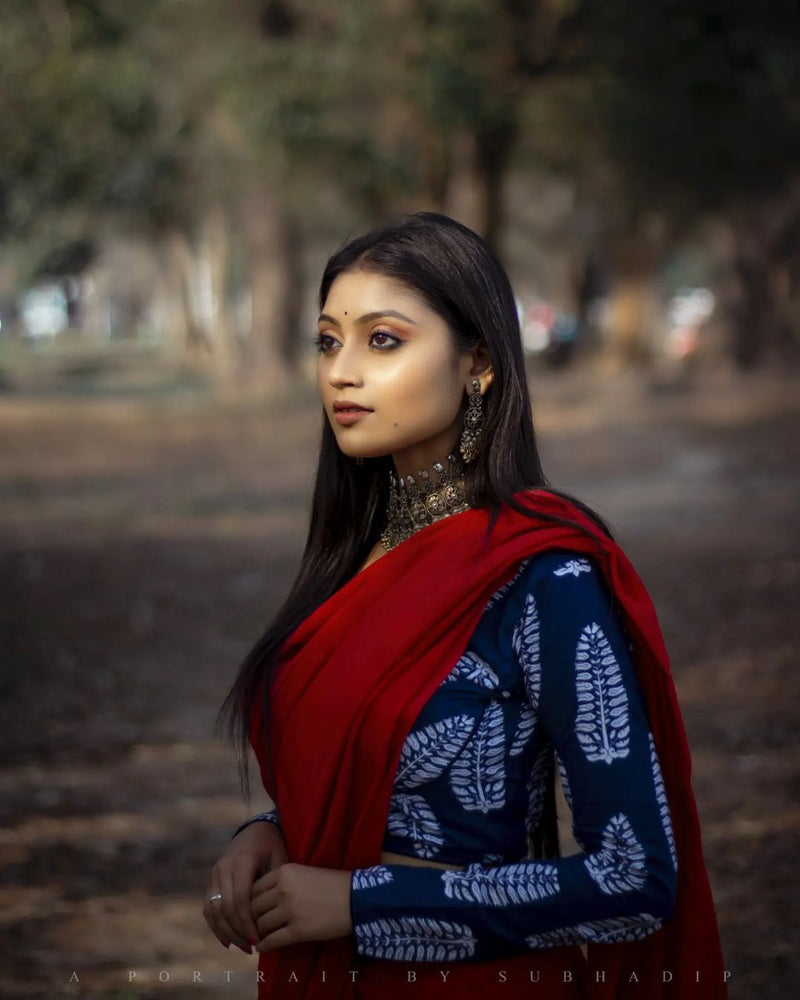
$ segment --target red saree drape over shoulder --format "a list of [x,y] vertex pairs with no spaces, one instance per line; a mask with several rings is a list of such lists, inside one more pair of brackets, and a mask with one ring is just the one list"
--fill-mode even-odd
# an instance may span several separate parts
[[544,491],[527,491],[516,496],[528,509],[581,523],[592,535],[503,507],[488,538],[489,512],[475,508],[424,528],[351,579],[292,632],[282,647],[269,707],[274,788],[268,782],[260,711],[252,717],[252,742],[266,789],[278,806],[290,860],[312,866],[350,870],[379,864],[393,781],[402,745],[421,709],[461,656],[491,594],[511,578],[520,561],[545,549],[561,548],[596,557],[599,544],[608,558],[597,560],[621,607],[634,648],[637,669],[662,770],[674,828],[678,861],[678,892],[675,912],[658,932],[634,943],[589,945],[587,960],[577,946],[542,949],[489,962],[417,963],[363,959],[355,953],[352,937],[290,946],[259,956],[259,1000],[290,997],[306,1000],[392,1000],[400,996],[423,1000],[445,996],[472,998],[533,996],[548,1000],[629,1000],[716,1000],[727,996],[717,923],[703,856],[698,818],[690,778],[690,754],[659,624],[646,589],[625,554],[573,505]]

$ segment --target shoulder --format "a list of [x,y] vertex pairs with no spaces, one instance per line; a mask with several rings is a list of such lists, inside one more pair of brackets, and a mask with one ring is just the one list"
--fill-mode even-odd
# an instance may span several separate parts
[[573,584],[579,581],[590,586],[603,585],[603,574],[597,556],[564,548],[553,548],[529,556],[522,560],[504,591],[504,597],[511,602],[522,594],[535,592],[543,596],[553,588],[562,589],[558,584]]
[[514,494],[511,502],[504,502],[501,506],[505,516],[512,518],[524,516],[539,517],[544,520],[555,521],[565,525],[570,525],[593,536],[608,538],[610,531],[604,519],[583,501],[578,498],[549,487],[539,487],[520,490]]
[[520,563],[511,579],[492,596],[486,608],[496,607],[504,620],[517,621],[524,615],[535,615],[540,619],[558,623],[593,615],[608,615],[614,604],[614,598],[605,578],[597,557],[568,549],[553,548],[527,557]]

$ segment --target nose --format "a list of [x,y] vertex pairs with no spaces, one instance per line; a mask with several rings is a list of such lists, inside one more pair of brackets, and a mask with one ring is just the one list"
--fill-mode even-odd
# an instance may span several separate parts
[[329,360],[328,375],[329,384],[335,388],[340,389],[346,386],[363,386],[363,377],[360,373],[360,367],[357,362],[356,353],[353,349],[342,344]]

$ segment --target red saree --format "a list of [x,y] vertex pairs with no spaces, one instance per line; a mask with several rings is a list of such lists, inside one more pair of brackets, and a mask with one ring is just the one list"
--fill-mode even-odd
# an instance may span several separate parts
[[[487,510],[471,510],[440,521],[420,531],[355,576],[302,623],[284,643],[270,703],[271,749],[276,786],[268,785],[260,712],[253,713],[251,739],[267,791],[278,805],[290,860],[301,864],[347,870],[379,864],[393,780],[402,745],[419,712],[463,652],[490,595],[511,577],[522,559],[551,547],[597,556],[598,545],[584,533],[503,507],[489,540]],[[634,943],[588,945],[588,960],[577,946],[543,949],[490,962],[414,963],[363,959],[355,954],[352,937],[286,947],[259,957],[259,1000],[288,996],[310,1000],[391,1000],[400,996],[426,1000],[446,994],[467,998],[537,996],[545,1000],[716,1000],[727,996],[717,923],[703,856],[698,818],[690,780],[691,760],[656,612],[642,583],[625,554],[574,506],[541,490],[517,494],[532,510],[567,518],[586,526],[609,558],[598,561],[621,607],[634,646],[637,669],[662,770],[674,828],[678,861],[678,894],[675,912],[659,931]]]

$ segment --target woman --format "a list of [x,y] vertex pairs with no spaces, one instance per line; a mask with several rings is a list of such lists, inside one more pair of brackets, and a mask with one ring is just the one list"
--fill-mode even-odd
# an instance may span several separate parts
[[[212,872],[204,915],[219,940],[259,952],[259,997],[391,998],[401,996],[515,997],[525,991],[553,998],[725,997],[726,989],[716,919],[703,860],[685,734],[655,613],[639,578],[596,514],[546,485],[535,444],[515,302],[507,276],[487,245],[467,228],[443,216],[424,213],[350,241],[328,261],[320,287],[318,386],[325,416],[307,546],[287,601],[243,664],[222,710],[239,748],[245,786],[248,740],[275,808],[239,828]],[[556,768],[572,810],[578,854],[559,857],[554,788]]]

